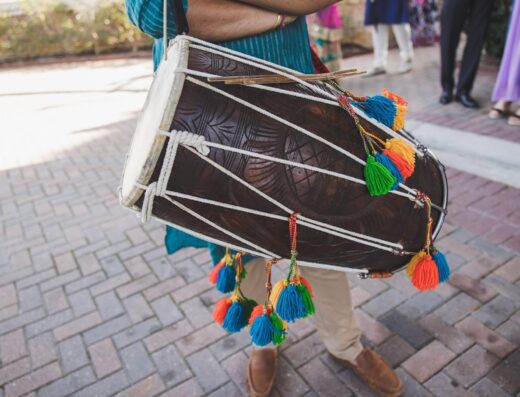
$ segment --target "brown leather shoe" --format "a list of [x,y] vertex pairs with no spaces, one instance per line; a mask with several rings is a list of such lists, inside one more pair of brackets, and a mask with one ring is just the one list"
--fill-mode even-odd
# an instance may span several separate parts
[[249,359],[247,375],[249,394],[250,397],[267,397],[272,389],[275,380],[278,360],[278,354],[277,349],[269,348],[264,348],[260,349],[253,349],[253,350]]
[[382,397],[400,397],[403,393],[403,384],[392,368],[385,362],[381,356],[369,349],[365,348],[356,358],[353,362],[339,359],[335,357],[335,359],[345,366],[352,369],[360,379],[364,381],[369,387]]

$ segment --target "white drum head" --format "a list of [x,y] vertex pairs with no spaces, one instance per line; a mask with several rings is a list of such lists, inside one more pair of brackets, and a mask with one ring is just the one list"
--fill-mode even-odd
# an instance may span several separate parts
[[136,186],[136,183],[147,185],[152,174],[165,141],[165,137],[157,134],[158,129],[169,130],[184,83],[184,73],[174,73],[178,67],[187,68],[189,48],[189,42],[185,39],[174,40],[168,51],[168,59],[160,63],[147,96],[147,98],[140,115],[126,162],[122,181],[121,192],[122,205],[131,207],[144,191]]

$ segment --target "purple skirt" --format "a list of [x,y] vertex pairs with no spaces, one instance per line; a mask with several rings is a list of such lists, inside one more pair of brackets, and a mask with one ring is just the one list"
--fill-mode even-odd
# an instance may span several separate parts
[[519,42],[520,38],[520,0],[516,0],[514,6],[509,28],[504,52],[492,97],[493,102],[501,100],[508,101],[520,101],[520,46]]

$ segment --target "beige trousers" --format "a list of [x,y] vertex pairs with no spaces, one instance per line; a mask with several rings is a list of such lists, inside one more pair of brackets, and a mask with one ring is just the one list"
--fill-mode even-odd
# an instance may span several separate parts
[[[353,361],[363,348],[360,341],[361,333],[353,310],[349,284],[346,273],[300,266],[299,268],[301,273],[311,284],[314,294],[314,302],[316,310],[315,323],[320,336],[329,352],[334,356],[344,360]],[[258,302],[263,302],[265,298],[265,259],[257,258],[246,263],[247,276],[242,283],[241,287],[244,294]]]

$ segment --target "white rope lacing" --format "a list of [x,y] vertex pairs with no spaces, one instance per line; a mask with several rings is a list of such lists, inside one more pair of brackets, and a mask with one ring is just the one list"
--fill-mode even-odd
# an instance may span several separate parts
[[264,256],[273,257],[277,257],[277,255],[266,249],[261,247],[238,235],[222,227],[206,218],[179,202],[174,200],[167,196],[164,196],[165,199],[179,208],[183,210],[194,217],[227,235],[258,250],[262,252]]
[[[187,40],[191,47],[225,57],[269,72],[278,74],[288,78],[310,89],[318,94],[322,95],[336,101],[336,96],[331,93],[320,88],[317,85],[311,84],[299,78],[298,75],[303,75],[303,73],[298,73],[291,69],[277,65],[271,62],[261,59],[204,41],[200,39],[184,35],[178,35],[175,40]],[[361,117],[375,124],[389,135],[393,137],[404,139],[412,147],[416,148],[416,144],[410,140],[383,124],[367,115],[360,109],[354,106],[354,111]],[[421,151],[417,151],[419,158],[423,155]],[[199,43],[194,45],[190,43]]]
[[[189,214],[239,241],[267,254],[271,252],[223,228],[168,196],[175,196],[184,198],[188,197],[192,200],[240,211],[287,221],[289,217],[284,217],[233,205],[173,192],[166,189],[159,191],[158,183],[154,182],[148,186],[137,184],[138,187],[145,190],[141,214],[141,218],[144,223],[149,220],[152,213],[154,199],[158,194]],[[160,134],[169,137],[168,148],[181,144],[187,149],[212,165],[225,174],[240,182],[245,186],[254,191],[290,215],[295,212],[259,190],[217,163],[205,156],[209,153],[209,147],[215,143],[205,141],[203,136],[194,134],[187,131],[175,131],[169,132],[159,131]],[[386,251],[403,253],[402,245],[329,225],[301,216],[299,222],[303,226],[349,240]],[[163,164],[172,164],[177,150],[167,150]],[[158,180],[163,180],[167,170],[163,165]]]
[[[323,227],[304,221],[299,217],[296,222],[300,225],[332,235],[377,248],[391,252],[397,251],[403,253],[401,244],[390,242],[366,235],[346,230],[340,228],[336,231],[327,229],[331,225],[326,225]],[[178,192],[168,190],[165,195],[175,197],[220,207],[259,216],[282,221],[286,223],[289,221],[289,217],[269,213],[231,204],[221,202],[204,198]],[[370,241],[377,242],[375,243],[370,243]],[[353,236],[356,236],[360,238],[351,237]],[[343,231],[346,233],[341,233]]]
[[[300,132],[326,145],[364,166],[366,162],[347,150],[306,129],[288,121],[268,111],[215,87],[192,77],[188,76],[186,80],[210,90],[235,101],[253,110]],[[391,193],[406,197],[415,203],[418,193],[415,189],[412,189],[403,184],[399,184],[399,187],[408,192],[408,194],[395,190],[391,191]]]
[[[306,226],[322,231],[326,229],[329,233],[367,245],[374,246],[370,241],[378,242],[389,247],[395,247],[392,249],[385,249],[388,251],[402,253],[403,246],[400,244],[391,242],[351,231],[335,226],[330,225],[314,220],[303,215],[299,214],[298,218],[300,221],[307,222]],[[227,169],[206,156],[201,155],[195,150],[188,146],[185,148],[194,154],[231,178],[235,180],[265,199],[285,212],[289,215],[293,214],[295,211],[291,209],[242,179]],[[350,238],[346,236],[350,234]],[[378,244],[376,248],[380,248]],[[338,233],[333,233],[334,231]]]
[[[238,252],[247,252],[252,255],[269,258],[273,258],[257,251],[253,249],[249,249],[245,247],[232,243],[220,240],[211,236],[206,235],[187,228],[169,221],[156,217],[152,215],[151,219],[154,219],[162,223],[177,229],[181,231],[208,242],[222,246],[226,246]],[[342,267],[335,266],[305,261],[299,261],[299,264],[304,266],[343,272],[352,273],[369,273],[368,269],[351,268],[342,266]],[[274,257],[279,259],[279,256]]]
[[[366,184],[363,180],[325,169],[227,146],[220,144],[206,141],[202,134],[195,134],[188,131],[174,131],[170,132],[166,131],[157,132],[169,138],[163,164],[157,181],[147,186],[137,183],[136,186],[145,190],[141,212],[141,218],[144,223],[151,218],[155,196],[160,196],[187,213],[221,232],[254,249],[248,251],[258,255],[260,250],[262,256],[277,257],[277,255],[218,225],[169,196],[182,198],[284,221],[289,221],[286,217],[197,197],[167,190],[178,146],[182,145],[191,152],[289,214],[293,211],[248,183],[208,157],[210,147],[242,154],[326,174],[357,183]],[[217,54],[268,71],[282,75],[306,87],[325,98],[257,84],[251,85],[251,87],[320,102],[333,106],[339,106],[334,95],[302,80],[296,76],[292,70],[202,41],[186,36],[178,36],[204,45],[209,48],[191,44],[192,47]],[[299,215],[298,223],[306,227],[390,252],[402,254],[413,254],[403,251],[402,245],[347,230]],[[299,126],[289,122],[259,107],[192,77],[186,77],[191,82],[225,96],[239,103],[303,133],[308,136],[325,144],[362,165],[367,163],[346,150]],[[367,117],[360,109],[354,108],[357,114],[377,125],[390,135],[404,139],[411,145],[416,145],[377,121]],[[408,192],[391,191],[417,203],[417,191],[401,184],[399,186]],[[179,67],[175,72],[202,77],[215,77],[212,75]],[[199,233],[188,231],[193,234],[202,236],[207,240],[212,240]],[[230,245],[229,243],[211,239],[222,245]],[[355,271],[367,272],[367,269],[349,269]],[[177,225],[174,226],[183,229]]]
[[156,194],[157,182],[153,182],[147,186],[139,185],[140,188],[144,189],[145,193],[144,194],[143,202],[141,210],[141,219],[142,223],[147,223],[150,218],[152,214],[153,207],[154,201]]

